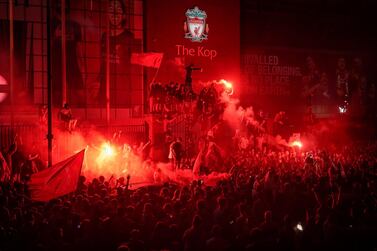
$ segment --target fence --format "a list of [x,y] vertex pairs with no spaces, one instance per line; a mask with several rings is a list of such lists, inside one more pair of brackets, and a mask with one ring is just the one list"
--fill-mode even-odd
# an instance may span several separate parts
[[17,124],[13,126],[13,127],[9,125],[0,125],[0,145],[2,149],[7,148],[11,145],[14,141],[15,136],[18,135],[22,141],[23,144],[26,144],[34,142],[41,140],[42,140],[47,137],[46,136],[37,124]]
[[[1,150],[7,149],[13,142],[16,135],[18,135],[20,140],[23,145],[31,147],[35,144],[40,146],[45,145],[46,141],[46,135],[47,133],[46,128],[37,124],[20,124],[12,126],[6,125],[0,125],[0,146]],[[124,125],[112,126],[108,128],[104,126],[98,126],[94,129],[105,136],[107,131],[111,136],[116,132],[122,131],[122,140],[128,143],[135,143],[143,141],[146,142],[148,135],[148,127],[145,123],[140,125]],[[68,133],[61,137],[60,138],[61,144],[66,145],[70,145],[70,141],[72,141],[72,137]],[[53,150],[58,153],[60,152],[59,145]],[[88,128],[79,128],[79,130],[91,130]]]

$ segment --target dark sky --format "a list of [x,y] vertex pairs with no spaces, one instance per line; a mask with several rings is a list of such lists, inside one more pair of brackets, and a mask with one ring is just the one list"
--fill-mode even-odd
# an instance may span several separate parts
[[280,1],[266,0],[241,0],[241,46],[253,45],[270,46],[287,46],[301,48],[348,50],[375,50],[377,42],[377,1],[371,0],[364,1],[316,0],[284,0]]

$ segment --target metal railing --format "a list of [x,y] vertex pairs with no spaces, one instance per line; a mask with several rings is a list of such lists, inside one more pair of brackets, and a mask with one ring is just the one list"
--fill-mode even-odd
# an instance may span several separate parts
[[13,143],[16,135],[18,135],[23,142],[24,143],[34,142],[43,139],[44,136],[41,129],[38,125],[34,124],[17,124],[12,126],[8,125],[0,125],[0,144],[2,149],[7,148]]
[[[1,150],[7,149],[13,142],[16,135],[18,135],[23,144],[31,146],[33,144],[37,143],[42,143],[46,138],[47,131],[43,126],[36,124],[17,124],[13,126],[7,125],[0,125],[0,146]],[[139,142],[144,141],[148,139],[148,127],[145,123],[140,125],[122,125],[112,126],[108,129],[104,126],[97,126],[96,129],[98,132],[102,133],[106,131],[112,134],[116,132],[122,131],[123,136],[128,140],[132,142]],[[86,128],[78,128],[78,130],[86,130]]]

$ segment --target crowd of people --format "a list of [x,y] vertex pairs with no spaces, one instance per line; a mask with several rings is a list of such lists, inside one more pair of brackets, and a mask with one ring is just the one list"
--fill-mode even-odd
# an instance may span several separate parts
[[[32,201],[28,185],[28,177],[41,169],[38,153],[26,155],[15,137],[14,143],[0,154],[0,250],[231,250],[377,250],[377,242],[374,237],[377,232],[377,144],[364,142],[333,146],[322,149],[313,146],[310,151],[277,142],[275,134],[287,139],[291,134],[288,130],[288,118],[283,111],[276,113],[269,130],[267,118],[262,110],[256,113],[249,109],[237,109],[239,126],[234,135],[223,115],[225,107],[221,96],[224,86],[214,83],[204,87],[197,96],[192,90],[190,70],[185,84],[152,84],[150,101],[152,113],[165,114],[164,120],[172,120],[173,116],[188,109],[199,119],[210,122],[200,130],[205,133],[198,142],[197,156],[191,159],[191,170],[183,169],[184,146],[181,138],[169,141],[167,158],[172,163],[169,175],[143,151],[151,142],[141,147],[140,154],[152,178],[152,184],[135,189],[130,184],[134,177],[98,177],[90,180],[81,175],[75,192],[45,203]],[[69,107],[63,107],[59,114],[69,132],[73,129],[70,124],[72,117]],[[191,171],[190,178],[178,176]],[[120,135],[116,134],[113,140],[120,139]]]
[[151,87],[149,100],[151,113],[174,115],[184,112],[189,112],[194,113],[198,116],[212,116],[216,114],[219,114],[223,111],[224,107],[218,106],[221,101],[220,97],[224,89],[221,84],[214,82],[201,88],[198,94],[193,91],[191,86],[187,84],[181,84],[172,82],[168,84],[152,83]]
[[191,88],[188,88],[186,84],[182,84],[176,83],[171,82],[171,83],[164,85],[160,83],[152,83],[150,89],[150,99],[149,97],[150,105],[150,113],[173,113],[182,112],[185,103],[189,103],[196,99],[196,95]]
[[34,202],[30,199],[27,183],[21,180],[2,181],[0,187],[0,250],[220,250],[376,250],[377,244],[375,237],[377,230],[377,202],[376,191],[377,145],[360,143],[331,149],[313,151],[305,153],[296,148],[260,151],[251,149],[245,151],[241,148],[224,161],[229,171],[229,178],[219,179],[214,186],[206,183],[206,175],[199,175],[188,184],[178,185],[173,180],[134,190],[129,189],[129,180],[120,177],[115,184],[102,176],[89,181],[82,176],[79,181],[76,192],[44,203]]

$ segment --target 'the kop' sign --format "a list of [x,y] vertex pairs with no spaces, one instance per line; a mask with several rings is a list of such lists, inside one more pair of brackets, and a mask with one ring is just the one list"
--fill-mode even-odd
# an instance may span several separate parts
[[213,60],[217,55],[218,54],[216,50],[210,49],[208,49],[202,46],[198,46],[195,48],[190,48],[186,47],[183,45],[176,45],[177,52],[177,56],[193,56],[209,58],[211,60]]

